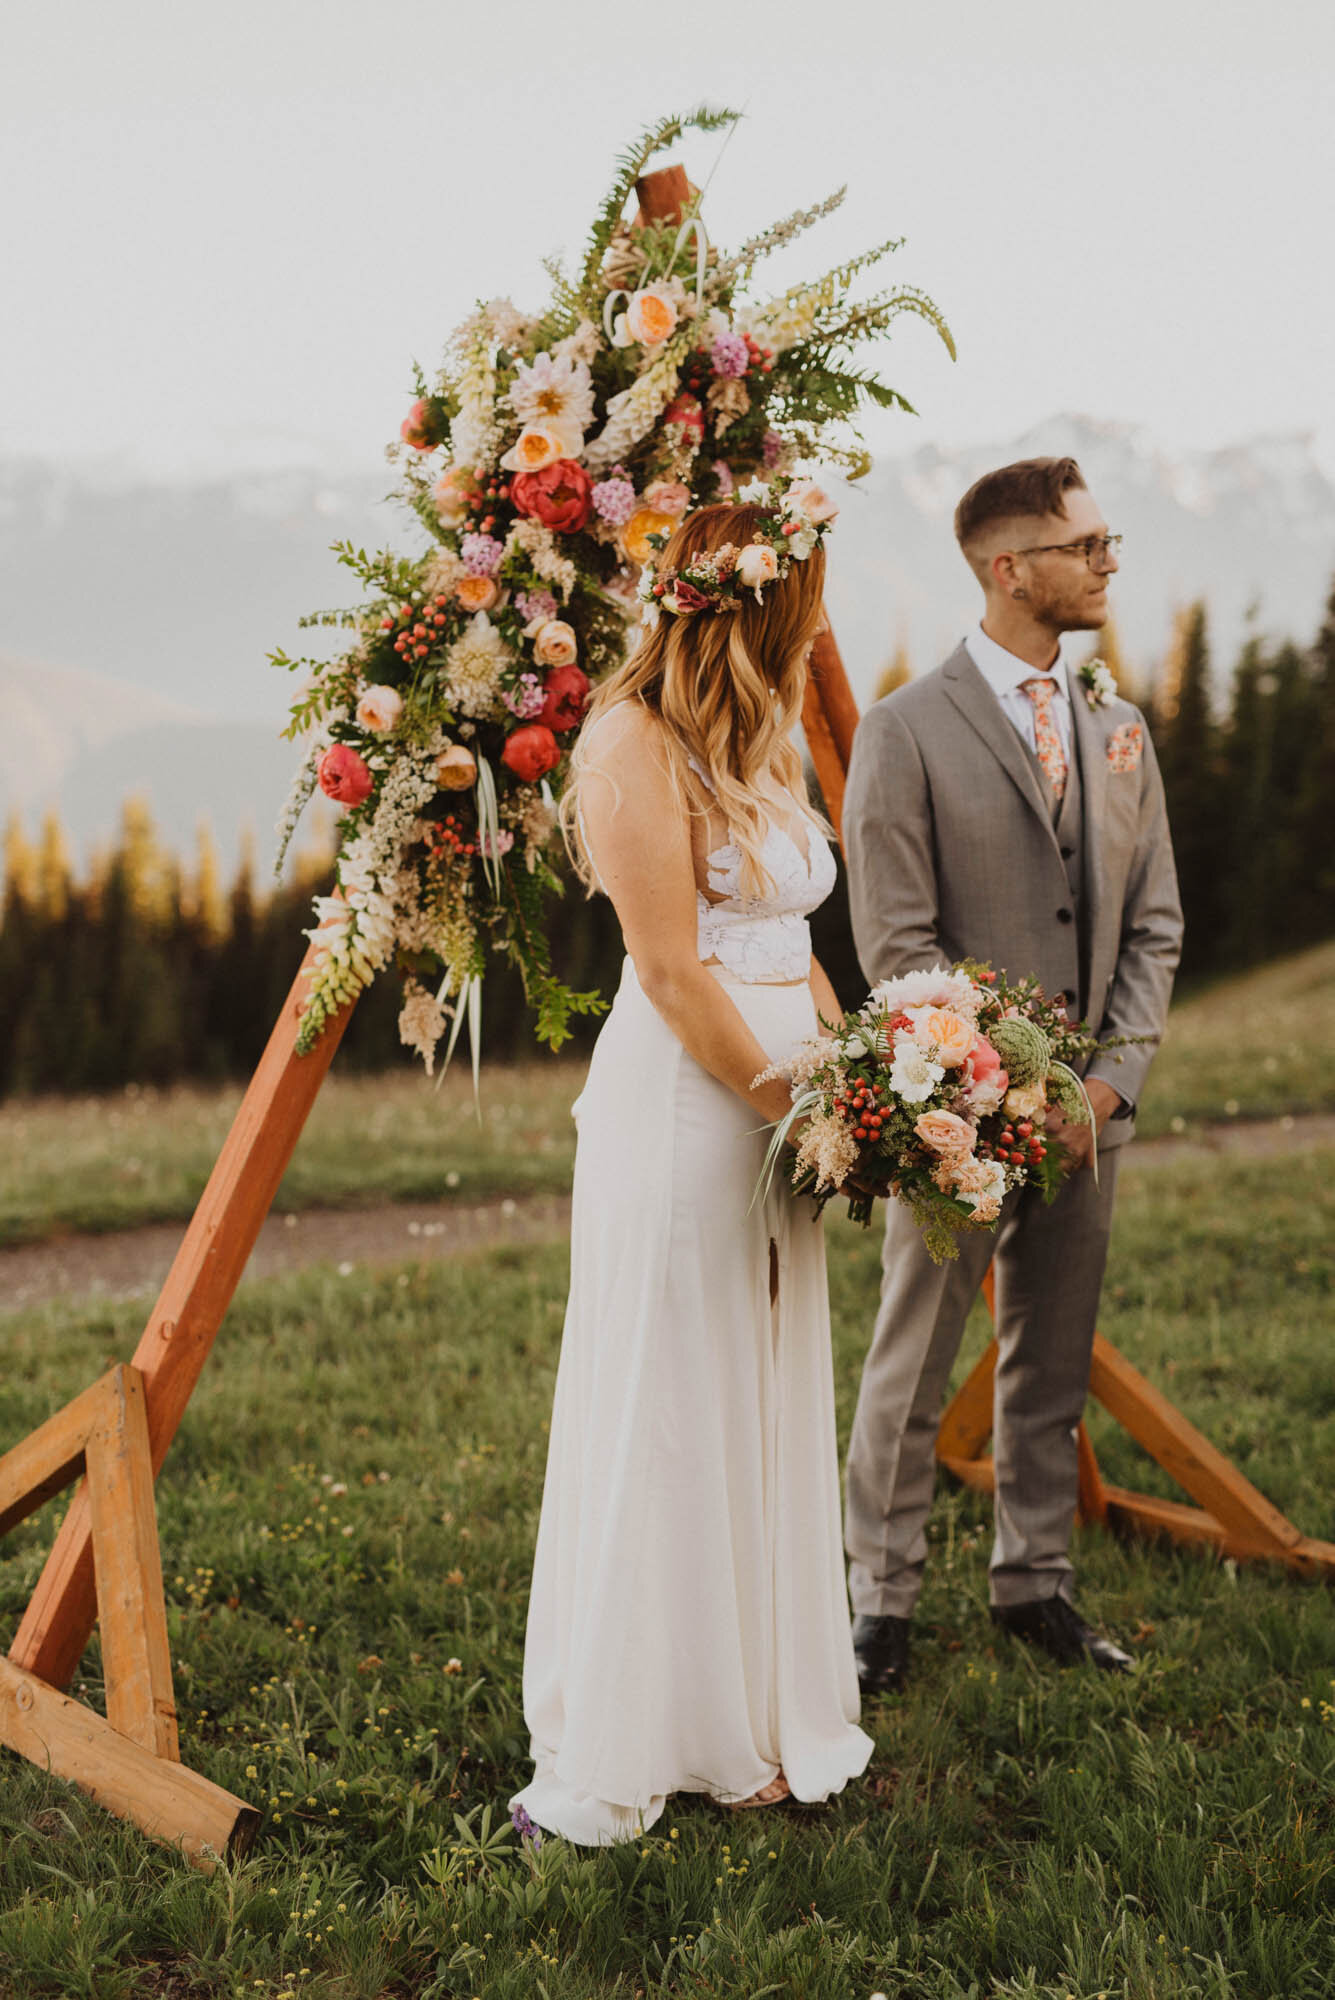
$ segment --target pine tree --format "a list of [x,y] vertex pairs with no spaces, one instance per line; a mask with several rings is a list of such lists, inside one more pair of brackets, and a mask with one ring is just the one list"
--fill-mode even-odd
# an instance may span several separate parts
[[1332,839],[1332,823],[1335,818],[1335,586],[1333,582],[1324,618],[1309,657],[1310,733],[1304,766],[1295,783],[1295,832],[1301,886],[1295,900],[1296,925],[1305,940],[1316,941],[1335,935],[1335,843]]
[[1218,962],[1221,901],[1219,875],[1222,793],[1217,757],[1217,730],[1211,713],[1209,652],[1205,606],[1197,602],[1180,615],[1158,705],[1156,741],[1163,776],[1186,923],[1183,969],[1199,972]]

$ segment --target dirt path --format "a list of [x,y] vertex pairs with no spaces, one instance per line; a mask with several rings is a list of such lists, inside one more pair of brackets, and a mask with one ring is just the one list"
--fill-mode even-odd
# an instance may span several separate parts
[[[569,1225],[568,1197],[542,1196],[472,1205],[405,1203],[355,1209],[276,1213],[268,1218],[245,1272],[248,1281],[324,1263],[368,1267],[411,1261],[438,1261],[466,1251],[504,1244],[532,1244],[560,1239]],[[101,1235],[76,1235],[0,1251],[0,1313],[19,1311],[61,1296],[116,1299],[143,1296],[151,1301],[166,1275],[181,1239],[183,1224],[169,1222]],[[1148,1170],[1191,1155],[1247,1153],[1251,1158],[1335,1144],[1335,1114],[1313,1114],[1304,1117],[1211,1126],[1201,1133],[1133,1142],[1124,1157],[1126,1171]]]

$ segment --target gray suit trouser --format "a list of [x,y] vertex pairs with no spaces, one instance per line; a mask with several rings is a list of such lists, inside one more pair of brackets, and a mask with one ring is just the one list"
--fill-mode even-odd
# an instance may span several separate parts
[[1073,1591],[1068,1551],[1078,1485],[1076,1433],[1086,1399],[1098,1300],[1106,1259],[1120,1148],[1100,1155],[1100,1186],[1087,1168],[1071,1176],[1050,1208],[1033,1189],[1008,1196],[997,1230],[964,1233],[957,1262],[932,1264],[907,1206],[888,1201],[880,1307],[855,1414],[847,1466],[847,1540],[853,1609],[857,1614],[910,1616],[921,1588],[935,1475],[935,1441],[944,1395],[969,1310],[990,1260],[995,1257],[997,1359],[994,1402],[995,1536],[990,1572],[991,1601],[1006,1607]]

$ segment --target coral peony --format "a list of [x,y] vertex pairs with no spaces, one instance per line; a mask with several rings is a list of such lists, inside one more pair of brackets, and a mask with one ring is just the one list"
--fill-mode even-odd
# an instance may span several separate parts
[[559,533],[577,533],[586,525],[591,509],[592,480],[586,470],[574,460],[563,458],[537,472],[516,474],[511,486],[512,503],[519,514],[535,519],[549,529]]
[[577,726],[582,718],[590,684],[587,677],[578,666],[567,664],[554,667],[544,681],[544,704],[539,720],[551,731],[561,733]]
[[428,410],[423,400],[417,399],[401,424],[401,438],[413,449],[424,452],[434,449],[435,441],[430,431]]
[[356,720],[361,727],[380,733],[392,730],[399,719],[403,707],[402,696],[393,688],[382,684],[364,688],[355,707]]
[[[557,765],[561,754],[552,730],[543,723],[531,723],[516,729],[509,737],[501,754],[501,760],[522,782],[534,783]],[[555,672],[578,672],[578,669],[560,669]]]
[[367,765],[358,753],[348,745],[339,743],[332,746],[321,759],[317,773],[319,787],[330,798],[343,805],[354,807],[364,802],[374,789],[374,781]]
[[544,667],[566,667],[572,665],[578,657],[578,640],[573,628],[565,621],[553,618],[543,622],[534,637],[533,646],[535,660]]
[[974,1082],[997,1088],[1003,1092],[1008,1087],[1009,1079],[1000,1057],[991,1043],[982,1036],[976,1034],[967,1061],[967,1066]]

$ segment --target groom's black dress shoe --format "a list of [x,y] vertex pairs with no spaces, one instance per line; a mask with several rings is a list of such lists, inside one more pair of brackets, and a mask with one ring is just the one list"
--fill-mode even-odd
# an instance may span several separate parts
[[909,1654],[910,1620],[892,1615],[859,1615],[853,1619],[852,1636],[860,1688],[864,1696],[871,1697],[902,1692],[906,1684]]
[[1045,1651],[1063,1666],[1086,1661],[1105,1671],[1126,1672],[1135,1664],[1132,1657],[1083,1621],[1072,1604],[1060,1594],[1015,1606],[991,1607],[992,1621],[1014,1636]]

